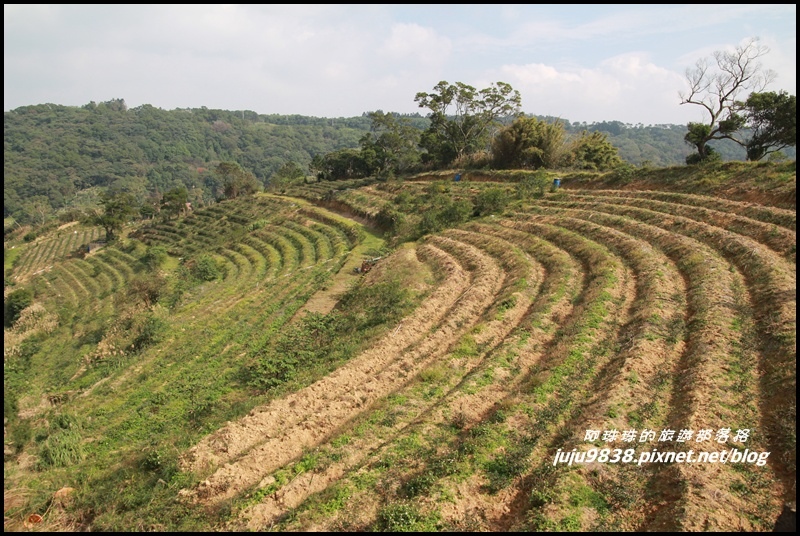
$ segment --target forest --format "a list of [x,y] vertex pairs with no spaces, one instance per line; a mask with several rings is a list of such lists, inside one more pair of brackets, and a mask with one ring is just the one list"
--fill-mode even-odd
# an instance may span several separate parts
[[[373,123],[368,112],[359,117],[327,118],[292,115],[261,114],[251,111],[227,111],[204,108],[165,110],[148,105],[128,108],[123,98],[99,103],[91,102],[81,107],[46,104],[25,106],[4,113],[4,215],[22,223],[41,223],[70,210],[96,206],[101,192],[129,193],[142,202],[150,198],[159,199],[164,192],[174,188],[186,188],[190,201],[199,206],[217,199],[221,185],[212,168],[217,162],[232,161],[252,173],[262,185],[269,185],[279,170],[288,164],[306,173],[314,158],[341,150],[358,148],[363,137],[370,133]],[[618,151],[620,158],[631,165],[661,167],[683,164],[692,147],[684,141],[686,125],[633,125],[615,121],[586,124],[562,118],[538,117],[545,123],[559,122],[568,135],[584,131],[602,133]],[[731,141],[721,140],[713,144],[724,160],[745,160],[745,150]],[[422,133],[430,124],[430,119],[420,114],[402,116],[392,113]],[[786,152],[793,158],[794,147]]]

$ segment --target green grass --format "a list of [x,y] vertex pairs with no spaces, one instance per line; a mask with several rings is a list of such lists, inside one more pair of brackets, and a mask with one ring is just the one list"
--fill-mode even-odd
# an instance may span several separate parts
[[[532,497],[514,527],[541,530],[577,530],[620,527],[623,511],[645,496],[644,478],[622,472],[606,477],[549,467],[539,455],[579,429],[593,387],[602,384],[625,334],[674,346],[718,329],[732,334],[725,357],[725,372],[711,379],[736,395],[714,406],[743,428],[764,414],[754,394],[768,382],[785,387],[785,372],[757,356],[778,354],[795,340],[766,305],[748,306],[749,295],[769,299],[768,289],[786,280],[779,264],[766,265],[772,254],[744,239],[704,225],[713,202],[688,198],[670,226],[660,209],[681,199],[667,196],[653,202],[589,204],[566,189],[539,199],[523,213],[473,220],[441,236],[480,247],[505,273],[493,303],[448,346],[446,357],[408,375],[408,384],[375,403],[321,443],[240,496],[206,508],[179,500],[179,490],[194,487],[203,476],[181,472],[178,457],[202,438],[260,405],[317,381],[390,332],[425,296],[409,288],[431,288],[444,274],[386,265],[345,294],[331,313],[291,320],[312,294],[330,284],[332,274],[351,256],[385,256],[387,237],[304,201],[267,195],[217,205],[188,217],[142,228],[132,239],[81,260],[56,261],[74,248],[76,236],[42,236],[39,243],[5,251],[6,275],[53,261],[55,268],[32,279],[31,286],[60,323],[51,334],[31,335],[6,362],[4,380],[12,456],[37,456],[29,469],[7,462],[7,489],[31,489],[31,497],[11,517],[46,508],[55,490],[66,484],[76,488],[72,512],[82,528],[96,530],[221,530],[248,508],[276,495],[301,474],[309,479],[368,444],[362,460],[346,470],[346,476],[279,518],[274,528],[292,530],[305,524],[383,531],[439,531],[452,529],[444,505],[461,501],[457,486],[481,480],[480,494]],[[407,219],[397,236],[411,238],[419,229],[421,214],[430,207],[444,216],[456,201],[472,200],[498,184],[398,183],[336,195],[368,211],[397,198]],[[646,379],[634,370],[619,376],[626,388],[651,388],[654,396],[635,405],[605,404],[596,416],[625,420],[633,427],[649,426],[676,412],[669,399],[681,388],[669,369]],[[771,473],[734,467],[730,493],[753,501],[744,515],[760,528],[769,525]],[[739,220],[734,231],[781,247],[793,223],[790,213],[749,208],[747,212],[759,225]],[[690,296],[659,296],[661,307],[646,305],[671,269],[646,263],[650,242],[684,272]],[[721,166],[691,187],[715,191],[742,183],[751,166]],[[625,275],[616,254],[635,272],[634,320],[621,318],[618,291]],[[758,181],[757,192],[776,197],[789,190],[783,167]],[[503,326],[511,311],[531,302],[529,310],[505,340],[477,343]],[[786,453],[794,453],[788,417],[767,407],[770,416],[783,418],[769,430]],[[193,276],[192,265],[204,254],[220,262],[222,274],[205,282]],[[495,397],[478,416],[449,403],[469,395]],[[697,178],[693,169],[653,173],[651,183],[688,183]],[[347,525],[363,498],[379,496],[371,521]],[[164,246],[170,254],[157,270],[148,269],[142,257],[151,246]],[[308,199],[321,199],[327,188],[353,188],[365,182],[348,182],[304,188]],[[740,299],[715,305],[712,291],[730,280],[739,286],[725,292]],[[603,186],[616,179],[576,173],[564,180]],[[530,375],[520,375],[523,351],[537,354]],[[724,260],[708,254],[709,248],[691,246],[693,239],[721,249]],[[686,366],[694,372],[699,355],[687,354]],[[57,405],[37,407],[41,396],[52,396]],[[487,173],[490,178],[513,181],[517,175]],[[736,212],[738,205],[723,205],[724,211]],[[157,297],[147,301],[148,283]],[[556,303],[560,317],[549,318]]]

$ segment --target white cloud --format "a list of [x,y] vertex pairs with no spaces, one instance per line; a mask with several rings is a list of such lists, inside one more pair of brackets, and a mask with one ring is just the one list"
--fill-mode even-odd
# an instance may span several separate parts
[[689,111],[678,105],[677,92],[685,86],[683,71],[698,59],[749,35],[760,35],[772,50],[763,63],[780,74],[774,87],[795,93],[796,49],[793,21],[796,7],[781,5],[714,6],[710,5],[580,5],[426,6],[386,4],[212,5],[4,5],[4,109],[45,102],[80,106],[91,100],[125,99],[132,106],[148,103],[162,108],[203,107],[323,116],[356,115],[372,110],[426,113],[413,102],[416,92],[431,90],[439,81],[462,82],[481,88],[502,79],[521,91],[526,112],[564,116],[576,121],[621,120],[632,123],[685,122]]
[[452,46],[450,40],[437,34],[433,29],[414,24],[394,24],[390,35],[379,49],[379,53],[392,60],[400,61],[404,64],[411,62],[417,63],[427,67],[442,65],[449,57]]
[[521,92],[523,108],[528,113],[560,117],[574,121],[587,121],[618,120],[623,122],[652,124],[685,122],[686,114],[679,109],[677,94],[682,80],[682,76],[653,64],[644,53],[630,53],[609,58],[595,68],[574,68],[560,69],[552,65],[536,64],[503,66],[499,71],[499,75]]

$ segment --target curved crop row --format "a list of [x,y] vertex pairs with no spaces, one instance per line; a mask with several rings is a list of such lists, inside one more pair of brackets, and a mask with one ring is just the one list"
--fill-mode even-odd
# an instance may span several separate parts
[[[446,280],[423,305],[390,336],[385,338],[370,350],[310,387],[279,401],[237,424],[228,426],[192,450],[188,462],[195,468],[213,467],[246,451],[234,464],[221,467],[197,490],[198,497],[204,500],[218,500],[232,496],[255,484],[277,467],[298,455],[304,447],[322,440],[356,413],[359,407],[366,406],[395,389],[410,374],[442,351],[441,343],[453,339],[453,332],[463,331],[458,326],[478,314],[498,284],[500,275],[489,259],[475,249],[444,238],[436,238],[427,251],[443,260],[449,275]],[[442,247],[452,254],[468,256],[470,268],[475,271],[474,279],[468,277],[453,259],[449,260]],[[264,440],[263,434],[276,429],[284,429],[286,434]],[[273,448],[276,443],[292,446],[292,450]],[[429,333],[430,327],[439,324],[437,332]],[[457,300],[459,308],[452,307]],[[449,308],[452,316],[446,317]]]

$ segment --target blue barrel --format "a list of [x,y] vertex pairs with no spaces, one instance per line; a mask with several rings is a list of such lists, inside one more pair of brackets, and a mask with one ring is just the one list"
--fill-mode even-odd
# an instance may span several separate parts
[[454,178],[455,183],[456,182],[459,182],[461,179],[461,174],[459,173],[457,173]]
[[557,178],[553,180],[553,189],[557,189],[559,188],[561,183],[561,179]]

